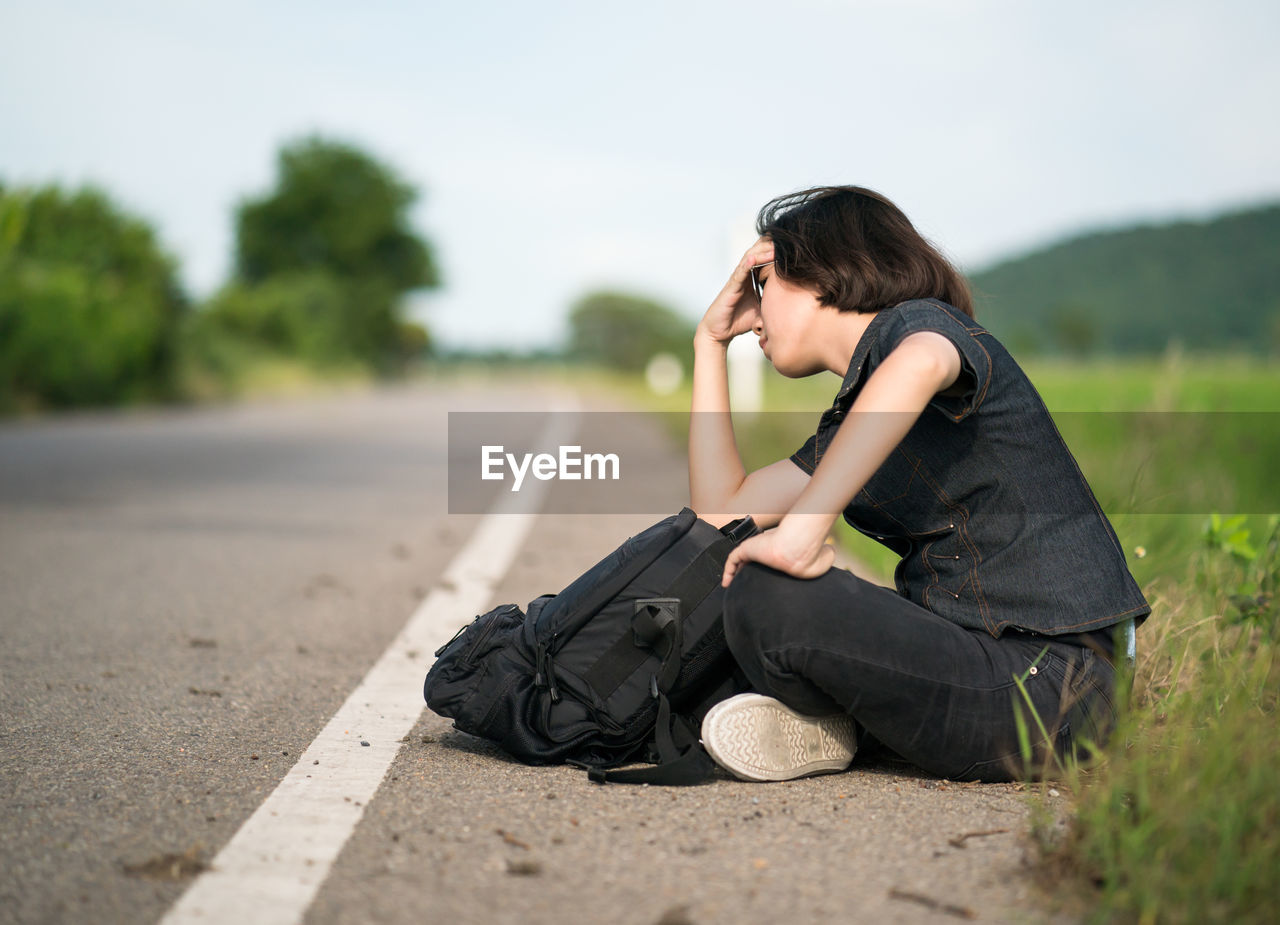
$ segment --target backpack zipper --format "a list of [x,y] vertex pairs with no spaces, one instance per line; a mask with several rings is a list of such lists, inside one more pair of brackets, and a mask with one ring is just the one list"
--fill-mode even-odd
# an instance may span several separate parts
[[[562,698],[555,678],[553,656],[546,643],[539,642],[535,657],[536,669],[534,681],[536,687],[548,689],[553,703],[557,702]],[[553,634],[552,645],[554,645],[555,637]]]
[[435,650],[434,657],[438,658],[454,644],[465,632],[471,624],[466,624],[459,628],[447,642]]
[[[504,610],[493,614],[492,618],[480,631],[476,638],[468,643],[466,648],[460,657],[460,661],[468,665],[472,664],[471,659],[476,653],[495,633]],[[443,648],[436,653],[437,657],[455,640],[450,640]],[[464,627],[454,638],[456,640],[468,627]],[[508,604],[508,608],[513,606]]]

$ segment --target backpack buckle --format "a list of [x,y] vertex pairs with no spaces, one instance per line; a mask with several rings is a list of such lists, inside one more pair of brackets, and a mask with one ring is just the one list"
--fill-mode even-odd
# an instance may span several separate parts
[[752,516],[748,515],[725,525],[721,529],[721,533],[736,543],[752,536],[759,531]]
[[650,599],[638,599],[633,602],[633,612],[632,627],[636,644],[652,648],[660,640],[671,631],[672,627],[678,627],[681,616],[681,600],[677,598],[654,598]]

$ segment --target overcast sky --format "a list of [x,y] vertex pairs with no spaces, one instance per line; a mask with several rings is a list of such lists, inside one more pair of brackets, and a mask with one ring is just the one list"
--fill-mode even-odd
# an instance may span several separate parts
[[0,182],[97,184],[155,224],[197,298],[217,288],[229,272],[235,202],[270,188],[281,143],[311,133],[357,143],[423,191],[413,221],[435,246],[447,284],[418,306],[439,340],[451,345],[537,346],[561,338],[568,304],[589,289],[608,286],[655,296],[695,319],[724,282],[755,210],[773,195],[820,183],[858,183],[886,194],[967,270],[1073,232],[1139,220],[1204,215],[1280,196],[1280,55],[1280,3],[1247,0],[1041,3],[998,0],[827,0],[612,3],[602,2],[243,2],[0,0]]

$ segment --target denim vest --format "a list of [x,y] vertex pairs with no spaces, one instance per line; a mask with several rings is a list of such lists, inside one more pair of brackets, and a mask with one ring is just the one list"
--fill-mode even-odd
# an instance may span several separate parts
[[1008,628],[1050,635],[1076,634],[1101,629],[1128,618],[1143,619],[1151,610],[1130,572],[1118,540],[1034,386],[996,338],[961,311],[936,300],[914,300],[878,311],[861,337],[833,405],[822,414],[817,431],[790,459],[811,475],[869,375],[907,335],[932,330],[948,338],[960,354],[962,370],[955,386],[935,396],[900,444],[843,511],[849,524],[902,555],[894,579],[899,593],[936,614],[962,626],[999,636]]

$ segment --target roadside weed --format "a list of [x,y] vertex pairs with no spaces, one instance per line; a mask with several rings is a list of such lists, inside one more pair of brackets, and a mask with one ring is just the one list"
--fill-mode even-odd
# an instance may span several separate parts
[[1191,922],[1273,922],[1280,893],[1280,738],[1277,734],[1277,707],[1280,703],[1280,661],[1277,657],[1274,615],[1259,621],[1258,610],[1241,611],[1233,598],[1274,586],[1275,518],[1268,518],[1261,549],[1254,548],[1245,519],[1215,517],[1204,527],[1205,553],[1194,561],[1191,579],[1151,589],[1153,614],[1141,632],[1144,650],[1134,676],[1130,702],[1113,737],[1105,759],[1080,787],[1069,836],[1058,845],[1041,845],[1046,854],[1095,892],[1091,921]]

